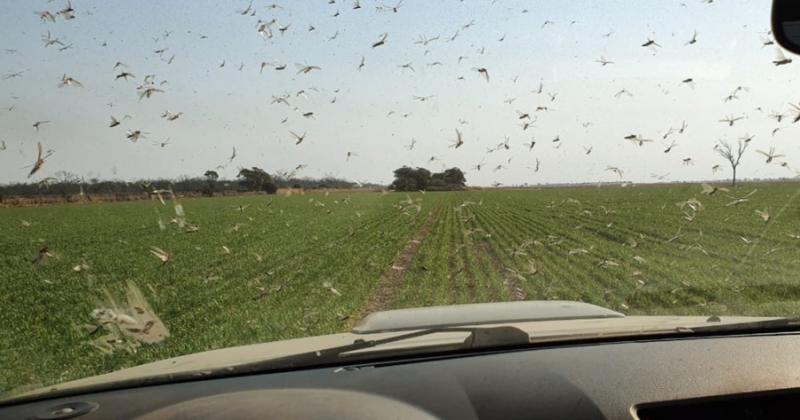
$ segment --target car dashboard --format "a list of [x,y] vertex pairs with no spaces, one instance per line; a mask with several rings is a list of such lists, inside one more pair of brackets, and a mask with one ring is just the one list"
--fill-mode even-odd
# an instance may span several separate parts
[[510,351],[415,358],[201,380],[92,393],[0,406],[1,419],[75,418],[88,419],[246,418],[279,419],[305,418],[492,419],[584,419],[749,418],[797,418],[800,399],[800,335],[793,332],[651,339],[628,339],[620,341],[560,344],[556,343]]

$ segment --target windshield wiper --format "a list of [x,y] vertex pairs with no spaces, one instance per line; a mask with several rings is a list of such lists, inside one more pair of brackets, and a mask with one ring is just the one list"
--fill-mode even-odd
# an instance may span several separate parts
[[528,333],[518,328],[509,326],[498,326],[496,327],[451,327],[431,328],[375,340],[356,339],[350,344],[318,350],[278,358],[238,365],[227,369],[225,371],[239,373],[260,372],[272,370],[334,364],[372,354],[372,352],[361,352],[351,355],[349,353],[437,333],[464,332],[471,333],[461,342],[381,351],[381,355],[404,355],[437,350],[465,350],[483,348],[490,348],[525,345],[530,344],[530,337]]
[[[525,330],[510,326],[498,326],[494,327],[439,327],[420,330],[376,340],[358,339],[349,344],[229,367],[223,371],[234,373],[253,373],[278,370],[304,368],[337,364],[374,359],[377,352],[381,357],[401,356],[476,349],[491,349],[529,345],[540,340],[533,339]],[[780,318],[730,324],[725,323],[717,324],[712,320],[706,325],[677,329],[677,334],[696,335],[749,331],[754,332],[765,332],[785,330],[795,330],[800,324],[800,318],[796,319]],[[468,336],[461,342],[398,348],[388,350],[362,351],[371,348],[433,334],[453,332],[469,332]],[[569,337],[559,337],[563,340],[569,338],[581,340],[581,335],[573,335]],[[656,332],[658,336],[663,337],[665,332]],[[621,335],[629,336],[638,334],[626,333]],[[607,338],[607,333],[600,336]]]

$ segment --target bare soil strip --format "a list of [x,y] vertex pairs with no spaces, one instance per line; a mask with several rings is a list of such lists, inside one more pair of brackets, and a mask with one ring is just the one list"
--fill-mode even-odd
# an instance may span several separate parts
[[424,223],[415,234],[403,250],[394,260],[391,267],[382,275],[375,290],[359,316],[352,317],[351,327],[366,316],[371,313],[388,309],[393,301],[395,293],[403,284],[405,280],[405,272],[422,243],[430,233],[434,223],[441,212],[438,208],[430,213]]

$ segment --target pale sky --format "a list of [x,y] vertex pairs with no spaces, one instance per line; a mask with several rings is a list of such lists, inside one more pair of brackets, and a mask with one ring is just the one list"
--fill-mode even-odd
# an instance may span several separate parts
[[[769,27],[770,0],[607,1],[404,0],[396,12],[375,10],[383,1],[364,0],[356,11],[351,1],[254,0],[255,17],[239,15],[249,1],[72,0],[76,19],[42,23],[35,11],[63,9],[67,1],[5,0],[0,21],[0,135],[7,148],[0,152],[0,183],[25,181],[38,143],[55,152],[32,178],[33,182],[63,170],[87,177],[126,179],[195,176],[226,162],[235,146],[236,157],[220,174],[232,179],[241,167],[259,166],[270,172],[308,165],[298,175],[316,177],[331,175],[353,180],[389,183],[393,169],[403,165],[423,166],[435,171],[456,165],[466,171],[469,185],[618,181],[619,177],[605,168],[610,165],[623,169],[625,181],[653,182],[652,174],[666,175],[664,181],[723,179],[731,176],[728,166],[712,149],[719,139],[733,141],[747,134],[755,136],[740,168],[740,177],[786,177],[800,170],[800,124],[792,125],[789,104],[800,101],[795,80],[800,61],[775,67],[776,46],[763,46]],[[165,92],[140,100],[136,88],[152,73]],[[773,146],[790,168],[768,163],[756,150],[768,151]],[[271,40],[257,33],[258,20],[276,20]],[[523,131],[517,110],[539,117],[532,127]],[[70,48],[63,51],[42,42],[48,31]],[[640,147],[622,138],[631,133],[655,140]],[[83,87],[57,87],[64,73],[83,83]],[[147,136],[135,143],[126,139],[126,130],[142,130]],[[259,74],[260,62],[286,64],[282,72],[269,67]],[[298,74],[296,63],[322,67],[307,74]],[[738,85],[749,88],[732,101],[723,101]],[[487,149],[503,142],[508,135],[510,149],[487,153]],[[730,127],[718,121],[727,116],[747,116]],[[669,127],[679,128],[685,120],[686,131],[661,139]],[[452,149],[456,128],[463,132],[464,145]],[[160,117],[165,110],[184,113],[171,122]],[[780,124],[767,116],[774,110],[788,115]],[[122,70],[135,74],[134,80],[114,80]],[[371,48],[384,32],[389,34],[384,46]],[[289,131],[307,135],[297,146]],[[271,101],[286,93],[291,106]],[[487,68],[491,80],[485,81],[475,68]],[[655,40],[661,48],[641,47],[649,39]],[[667,154],[663,145],[674,140],[678,145]],[[108,128],[111,114],[122,124]],[[624,88],[634,96],[614,98]],[[604,66],[596,61],[602,56],[614,63]],[[414,42],[439,36],[425,46]],[[49,120],[35,132],[33,122]],[[697,43],[686,46],[696,29]],[[523,143],[537,141],[531,152]],[[412,98],[436,95],[423,102]],[[152,144],[169,139],[167,147]],[[724,171],[711,173],[717,163]],[[534,93],[542,81],[543,94]],[[128,67],[113,68],[118,60]],[[414,150],[404,148],[416,139]],[[21,77],[6,77],[23,70]]]

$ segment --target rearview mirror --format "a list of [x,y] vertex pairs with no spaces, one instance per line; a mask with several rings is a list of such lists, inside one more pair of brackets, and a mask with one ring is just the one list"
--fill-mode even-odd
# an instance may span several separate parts
[[800,54],[800,1],[796,0],[774,0],[772,10],[772,28],[775,39],[781,47],[795,54]]

